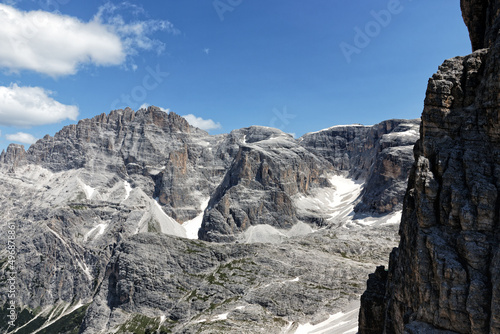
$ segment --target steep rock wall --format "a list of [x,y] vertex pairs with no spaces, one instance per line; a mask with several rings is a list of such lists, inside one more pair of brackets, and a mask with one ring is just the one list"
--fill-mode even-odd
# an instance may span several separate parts
[[[415,147],[415,163],[410,174],[400,231],[401,239],[399,247],[391,255],[386,289],[387,293],[382,307],[375,309],[365,300],[360,314],[371,314],[373,323],[377,323],[377,330],[371,331],[365,317],[360,317],[360,333],[500,333],[500,264],[499,229],[500,149],[499,88],[498,81],[500,70],[500,41],[496,41],[499,23],[497,16],[500,1],[461,1],[464,17],[469,29],[473,46],[477,51],[467,57],[458,57],[445,61],[438,71],[429,81],[422,118],[421,137]],[[365,294],[366,298],[375,293],[373,286]]]

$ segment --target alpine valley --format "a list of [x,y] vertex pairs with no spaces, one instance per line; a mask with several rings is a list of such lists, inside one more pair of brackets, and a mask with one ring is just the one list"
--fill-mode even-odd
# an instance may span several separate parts
[[[278,129],[256,126],[235,130],[228,134],[212,135],[190,125],[183,117],[153,107],[137,110],[116,110],[65,127],[53,137],[47,135],[28,148],[12,144],[0,156],[0,227],[15,236],[15,268],[9,256],[8,238],[0,238],[0,289],[7,291],[15,283],[15,298],[0,293],[0,330],[5,333],[302,333],[356,333],[359,303],[368,275],[375,267],[383,264],[399,241],[398,230],[410,169],[414,162],[413,147],[419,136],[419,120],[388,120],[372,126],[352,125],[331,127],[296,139]],[[11,305],[16,305],[14,327],[9,317]]]

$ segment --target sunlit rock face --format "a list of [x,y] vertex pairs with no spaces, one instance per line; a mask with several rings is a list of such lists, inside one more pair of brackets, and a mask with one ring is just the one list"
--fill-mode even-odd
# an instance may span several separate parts
[[[279,333],[317,326],[336,329],[337,314],[344,310],[349,321],[337,319],[348,332],[356,329],[355,310],[366,276],[374,266],[381,265],[397,242],[401,205],[418,131],[418,120],[388,120],[372,126],[351,125],[329,128],[297,139],[277,129],[258,126],[235,130],[228,134],[212,135],[189,125],[184,118],[155,107],[138,110],[117,110],[65,127],[53,137],[45,136],[26,150],[21,145],[11,145],[0,156],[0,229],[15,229],[18,265],[15,302],[23,316],[18,324],[19,332],[32,332],[43,327],[45,332],[117,333],[144,332],[207,333]],[[0,252],[0,277],[10,275],[6,252]],[[8,294],[0,294],[0,319],[5,319],[5,310]],[[0,249],[6,249],[8,238],[0,238]],[[1,320],[0,330],[7,330],[7,321]],[[5,288],[6,281],[0,279],[0,288]]]

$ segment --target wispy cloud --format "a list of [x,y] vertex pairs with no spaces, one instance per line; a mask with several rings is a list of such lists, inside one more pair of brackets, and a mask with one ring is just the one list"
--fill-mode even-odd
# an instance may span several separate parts
[[66,119],[76,120],[78,116],[78,107],[71,105],[64,105],[50,97],[53,93],[40,87],[21,87],[14,84],[8,87],[0,86],[0,125],[28,127],[33,126],[56,123]]
[[[172,34],[180,33],[169,21],[157,20],[137,20],[130,23],[117,13],[126,3],[117,6],[110,3],[103,5],[91,21],[83,22],[75,17],[40,10],[34,11],[22,11],[6,4],[0,3],[0,50],[0,67],[12,72],[17,72],[21,70],[29,70],[46,74],[53,77],[74,74],[84,65],[89,64],[100,66],[113,66],[125,64],[128,57],[136,54],[141,50],[161,52],[165,46],[163,42],[154,39],[149,36],[157,31],[166,31]],[[133,10],[137,15],[141,14],[141,7],[135,6]]]
[[210,53],[210,49],[208,48],[204,48],[203,51],[205,53],[208,55]]
[[197,127],[203,130],[208,131],[212,130],[219,129],[223,126],[218,122],[214,122],[211,118],[206,120],[200,117],[198,117],[192,114],[188,114],[188,115],[181,116],[186,119],[190,125]]
[[125,11],[132,14],[137,17],[145,14],[144,8],[128,2],[123,2],[119,4],[115,4],[108,2],[100,7],[97,13],[94,17],[93,21],[105,25],[118,36],[119,36],[123,44],[128,55],[135,55],[139,50],[156,51],[159,55],[165,48],[165,44],[161,41],[150,37],[151,34],[160,31],[164,31],[173,35],[177,35],[181,33],[170,21],[164,20],[135,20],[127,23],[123,16],[120,12]]
[[6,137],[7,140],[21,143],[30,145],[36,142],[38,140],[32,135],[27,133],[21,132],[19,132],[15,134],[7,134]]

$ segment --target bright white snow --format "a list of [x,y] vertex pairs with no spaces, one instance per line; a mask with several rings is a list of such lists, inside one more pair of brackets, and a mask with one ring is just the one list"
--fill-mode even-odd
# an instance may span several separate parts
[[301,195],[295,198],[294,202],[298,210],[304,211],[314,215],[319,215],[330,221],[336,220],[344,222],[351,221],[354,214],[353,209],[362,190],[362,184],[351,179],[338,175],[334,175],[329,180],[333,187],[327,188],[314,189],[309,196]]
[[96,189],[86,184],[82,181],[79,178],[78,181],[80,185],[85,193],[87,200],[90,200],[92,197]]
[[200,206],[201,213],[199,215],[192,219],[183,223],[182,225],[184,228],[186,232],[187,238],[192,239],[198,239],[198,232],[201,227],[205,208],[209,205],[208,204],[210,198],[205,199]]
[[223,313],[225,314],[221,314],[214,317],[211,321],[226,320],[229,313]]
[[124,200],[128,199],[130,195],[132,188],[129,182],[125,181],[124,182],[124,186],[126,194]]
[[319,133],[337,128],[350,127],[372,127],[372,125],[351,124],[350,124],[348,125],[337,125],[327,128],[323,129],[318,131],[310,132],[304,135],[305,136],[307,135]]
[[108,225],[107,223],[102,223],[97,225],[87,232],[84,237],[84,242],[88,241],[89,237],[92,237],[92,239],[96,239],[97,238],[101,235],[105,233],[104,232]]
[[357,321],[358,323],[359,302],[353,302],[344,313],[340,312],[330,316],[327,320],[322,322],[315,325],[309,324],[299,325],[293,334],[331,334],[329,333],[341,334],[356,333],[358,329]]

